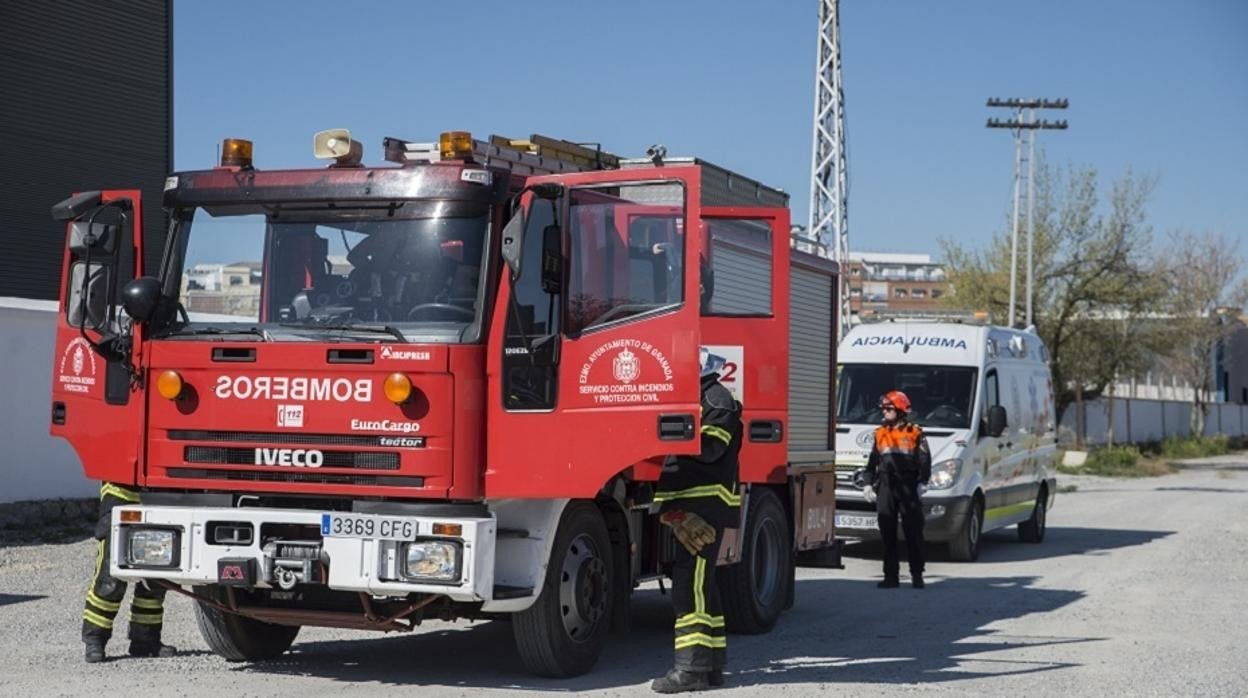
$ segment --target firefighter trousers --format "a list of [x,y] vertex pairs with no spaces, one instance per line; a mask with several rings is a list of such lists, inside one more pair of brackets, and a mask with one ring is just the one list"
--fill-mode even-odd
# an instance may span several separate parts
[[[126,583],[111,576],[109,566],[111,547],[111,511],[117,505],[138,503],[139,499],[137,492],[109,483],[103,483],[100,492],[99,518],[95,533],[97,547],[94,571],[91,584],[87,591],[83,614],[82,635],[84,642],[107,642],[111,636],[115,619],[121,608],[127,587]],[[144,582],[136,584],[131,601],[129,617],[129,639],[133,642],[145,644],[158,644],[161,637],[165,588],[151,588]]]
[[923,544],[924,517],[917,485],[904,481],[893,481],[881,490],[877,504],[877,515],[878,525],[884,547],[883,565],[884,577],[889,580],[898,580],[900,564],[899,558],[898,523],[899,517],[906,542],[908,564],[912,577],[922,575],[925,566]]
[[672,574],[672,595],[675,614],[675,668],[682,671],[705,672],[724,669],[726,659],[726,631],[719,588],[716,579],[716,563],[723,531],[718,527],[716,543],[705,546],[697,556],[690,555],[681,545],[676,545]]

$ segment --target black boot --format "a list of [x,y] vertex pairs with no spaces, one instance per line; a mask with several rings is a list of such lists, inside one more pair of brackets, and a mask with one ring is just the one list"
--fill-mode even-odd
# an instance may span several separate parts
[[695,672],[673,669],[663,676],[654,680],[651,685],[652,690],[658,693],[668,694],[684,692],[703,691],[709,687],[707,672]]
[[912,573],[911,575],[913,588],[917,589],[921,589],[925,588],[925,584],[922,572]]
[[129,648],[129,655],[135,657],[153,657],[168,658],[176,655],[176,648],[162,643],[158,641],[154,642],[141,642],[131,641]]
[[707,682],[710,687],[721,687],[724,685],[725,681],[722,669],[712,669],[707,675]]
[[98,640],[86,640],[85,645],[84,658],[86,663],[97,663],[105,661],[106,657],[105,650],[105,642]]
[[884,589],[891,588],[895,588],[899,587],[899,579],[891,577],[887,577],[876,585],[878,586],[876,587]]

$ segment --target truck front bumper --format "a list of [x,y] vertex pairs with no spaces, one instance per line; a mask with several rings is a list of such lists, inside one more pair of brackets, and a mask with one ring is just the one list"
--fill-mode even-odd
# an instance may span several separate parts
[[[412,593],[440,594],[462,602],[490,601],[493,592],[495,519],[351,514],[352,519],[375,522],[374,531],[403,529],[415,536],[411,541],[389,540],[376,537],[337,537],[328,532],[321,511],[255,508],[201,508],[135,505],[113,509],[110,568],[112,576],[126,581],[163,580],[181,585],[227,584],[263,588],[290,588],[282,584],[322,584],[333,590],[366,593],[376,596],[405,596]],[[456,552],[454,573],[440,579],[420,578],[407,572],[408,546],[422,544]],[[158,538],[171,548],[159,563],[130,554],[133,541],[147,541]]]
[[[941,497],[932,497],[924,496],[921,501],[925,519],[924,524],[924,540],[928,542],[945,542],[956,535],[965,519],[972,500],[971,496]],[[864,510],[865,501],[859,494],[858,501],[852,503],[853,508],[841,508],[842,502],[838,501],[837,518],[837,536],[842,538],[868,540],[876,540],[880,538],[876,514],[873,504],[869,510]],[[898,536],[904,538],[899,521]]]

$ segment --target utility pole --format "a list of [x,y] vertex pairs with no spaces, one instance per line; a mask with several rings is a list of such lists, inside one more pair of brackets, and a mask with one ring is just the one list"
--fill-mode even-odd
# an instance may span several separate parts
[[811,201],[808,234],[821,243],[840,268],[840,288],[836,291],[839,306],[838,341],[849,327],[851,313],[848,289],[848,232],[847,209],[848,189],[844,99],[841,71],[838,0],[819,0],[819,24],[815,86],[811,178]]
[[1018,240],[1019,230],[1019,205],[1023,187],[1021,179],[1024,175],[1023,160],[1023,133],[1027,133],[1026,180],[1026,210],[1027,224],[1025,326],[1031,326],[1033,322],[1034,232],[1034,169],[1035,135],[1037,130],[1066,130],[1069,124],[1064,120],[1050,121],[1037,118],[1037,109],[1067,109],[1070,103],[1066,98],[1049,99],[989,98],[986,106],[1014,109],[1014,119],[1006,120],[988,118],[987,128],[1007,128],[1014,132],[1016,150],[1014,180],[1008,326],[1015,326]]

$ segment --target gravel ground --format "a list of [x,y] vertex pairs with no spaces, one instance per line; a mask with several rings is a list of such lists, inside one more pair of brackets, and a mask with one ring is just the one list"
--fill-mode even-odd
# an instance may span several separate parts
[[[855,695],[931,694],[1052,695],[1243,695],[1248,687],[1248,623],[1248,472],[1189,471],[1147,481],[1063,476],[1078,490],[1059,495],[1044,544],[1019,544],[1011,531],[989,535],[979,563],[954,564],[932,549],[928,589],[876,590],[880,564],[879,545],[861,544],[847,548],[846,570],[800,569],[796,606],[770,635],[730,639],[730,692],[741,694],[834,692]],[[633,632],[615,637],[594,674],[567,681],[536,680],[522,673],[507,623],[428,623],[412,635],[386,636],[350,631],[307,629],[282,661],[233,665],[208,652],[197,633],[189,600],[170,595],[165,639],[181,650],[171,659],[118,659],[90,667],[82,663],[78,615],[94,551],[85,531],[59,533],[56,542],[0,539],[0,695],[98,695],[124,692],[127,696],[388,694],[457,695],[530,691],[591,692],[612,695],[648,695],[648,678],[663,672],[670,661],[670,604],[655,588],[642,591],[636,600]],[[109,646],[112,656],[125,652],[124,639]]]

